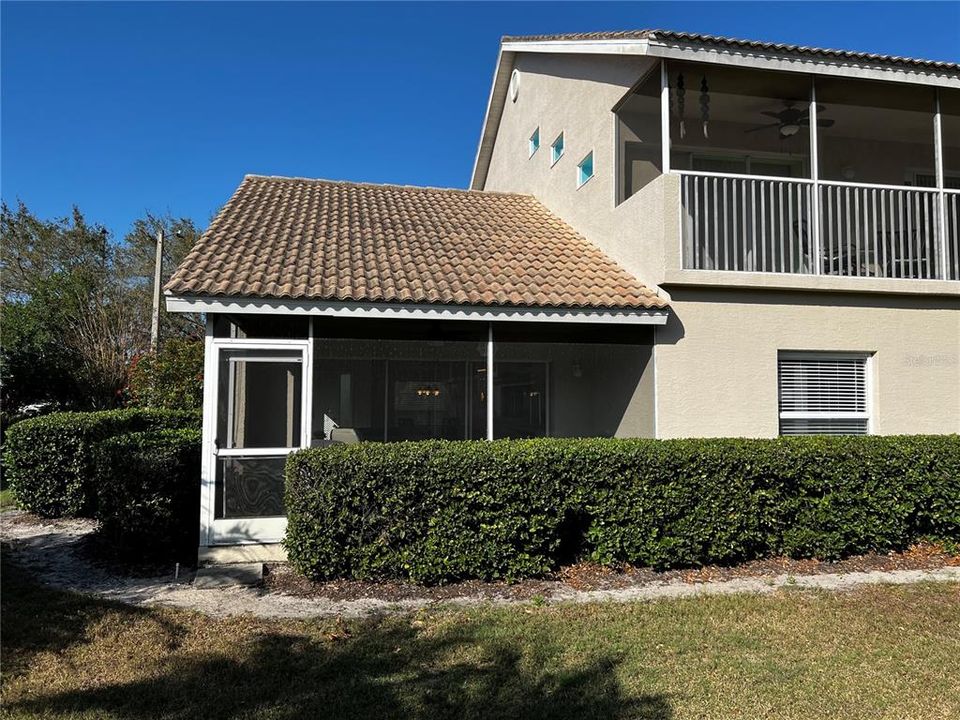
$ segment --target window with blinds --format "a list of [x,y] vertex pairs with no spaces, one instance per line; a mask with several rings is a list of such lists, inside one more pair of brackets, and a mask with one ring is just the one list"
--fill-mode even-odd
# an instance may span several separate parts
[[809,354],[781,353],[778,362],[780,435],[824,434],[828,435],[867,434],[869,430],[868,357],[864,355]]

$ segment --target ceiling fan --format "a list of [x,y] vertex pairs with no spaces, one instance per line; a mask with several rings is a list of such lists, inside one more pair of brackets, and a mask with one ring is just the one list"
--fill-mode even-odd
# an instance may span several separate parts
[[[767,129],[778,128],[780,137],[785,138],[790,137],[798,133],[801,127],[810,125],[809,108],[803,109],[796,108],[792,100],[785,100],[783,109],[776,111],[761,111],[762,115],[775,119],[775,122],[749,129],[744,132],[749,133]],[[818,117],[817,123],[818,127],[828,128],[834,125],[835,120],[826,118]],[[822,105],[817,103],[817,110],[818,116],[827,109]]]

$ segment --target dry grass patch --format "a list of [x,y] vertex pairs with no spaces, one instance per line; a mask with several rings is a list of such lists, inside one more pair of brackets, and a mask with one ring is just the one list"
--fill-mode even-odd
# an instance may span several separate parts
[[3,567],[3,715],[7,717],[127,718],[395,718],[817,718],[952,718],[960,715],[960,585],[874,586],[846,593],[785,592],[770,596],[715,597],[645,603],[445,609],[368,621],[264,621],[247,618],[215,619],[171,609],[139,609],[38,587],[27,582],[20,569]]

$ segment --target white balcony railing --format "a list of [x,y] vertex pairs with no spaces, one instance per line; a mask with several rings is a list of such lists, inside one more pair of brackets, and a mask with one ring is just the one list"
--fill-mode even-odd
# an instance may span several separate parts
[[953,280],[960,280],[960,191],[947,189],[944,193],[944,210],[946,278]]
[[680,172],[683,215],[683,262],[686,269],[925,279],[960,279],[960,194],[944,191],[943,231],[940,216],[940,190],[933,188],[910,188],[820,181],[815,199],[815,184],[809,180],[723,174]]
[[809,229],[813,223],[811,203],[812,182],[732,175],[683,173],[681,177],[681,200],[684,211],[684,267],[691,269],[794,273],[811,272],[804,249],[810,246]]

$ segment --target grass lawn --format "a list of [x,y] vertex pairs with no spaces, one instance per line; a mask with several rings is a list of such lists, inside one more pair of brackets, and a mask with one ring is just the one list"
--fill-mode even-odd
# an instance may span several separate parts
[[4,564],[2,594],[3,717],[148,718],[457,718],[925,718],[960,718],[960,585],[877,586],[850,593],[812,594],[793,591],[766,597],[736,596],[643,603],[433,610],[422,614],[363,621],[266,621],[244,618],[217,620],[172,609],[139,609],[40,588],[28,582],[20,569]]

